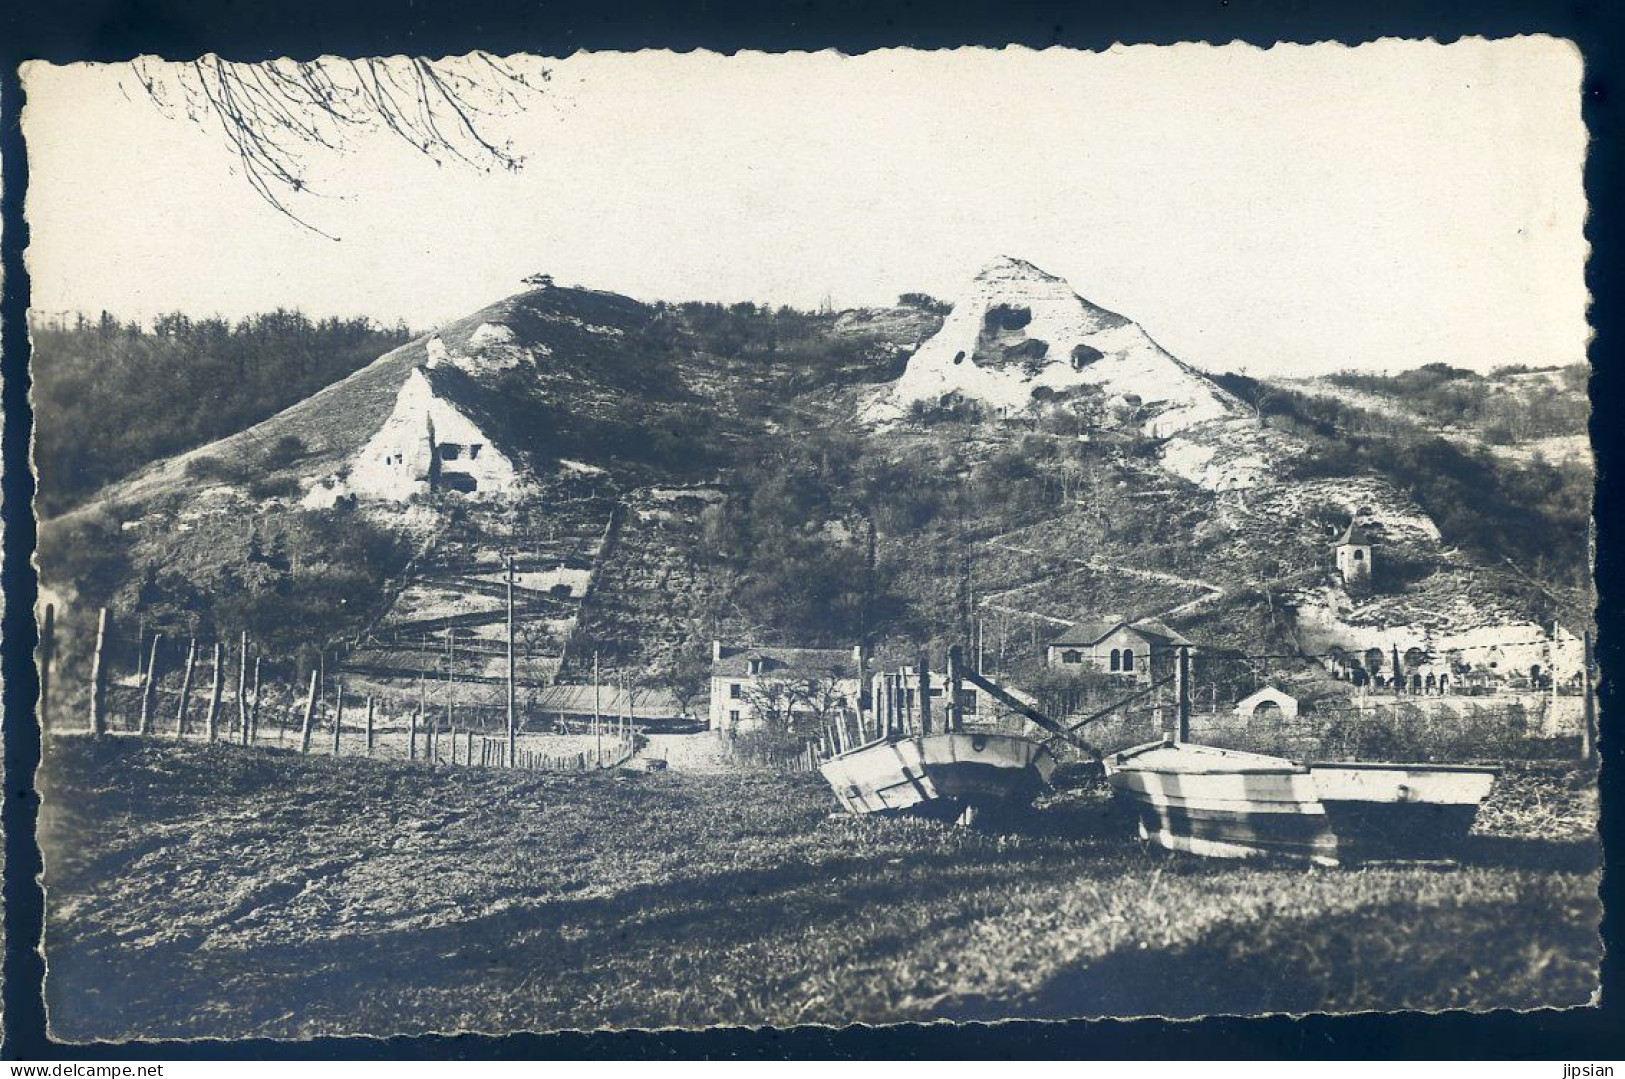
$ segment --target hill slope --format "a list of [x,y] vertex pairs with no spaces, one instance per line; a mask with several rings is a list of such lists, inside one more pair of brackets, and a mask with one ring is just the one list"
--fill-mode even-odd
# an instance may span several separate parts
[[[291,654],[298,643],[360,647],[373,666],[414,670],[436,662],[425,635],[448,629],[467,637],[464,661],[479,665],[500,620],[498,576],[504,551],[524,555],[538,673],[562,671],[595,651],[624,672],[657,680],[702,663],[712,637],[839,645],[867,639],[884,659],[981,632],[1003,668],[1030,670],[1046,639],[1088,611],[1167,619],[1213,655],[1298,649],[1446,648],[1453,635],[1531,638],[1552,611],[1520,577],[1545,573],[1541,565],[1502,566],[1499,549],[1465,554],[1411,495],[1413,478],[1373,466],[1406,432],[1362,434],[1365,455],[1333,460],[1323,431],[1266,406],[1255,383],[1211,378],[1170,356],[1131,321],[1080,299],[1064,281],[1006,258],[987,267],[944,319],[925,305],[819,315],[745,305],[649,304],[586,289],[543,287],[508,298],[402,347],[262,424],[149,469],[105,491],[96,506],[47,524],[41,548],[46,585],[81,608],[108,600],[182,636],[249,632]],[[523,490],[495,498],[448,495],[312,504],[309,493],[341,475],[388,415],[411,372],[427,363],[459,381],[528,478]],[[1332,574],[1330,540],[1356,515],[1378,539],[1377,592],[1351,595]],[[1456,532],[1475,530],[1470,504]]]

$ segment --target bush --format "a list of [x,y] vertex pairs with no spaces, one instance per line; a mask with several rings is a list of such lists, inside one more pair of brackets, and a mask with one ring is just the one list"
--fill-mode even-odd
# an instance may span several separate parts
[[264,466],[268,469],[274,470],[284,468],[295,462],[307,452],[307,447],[303,440],[295,435],[289,434],[278,438],[266,455]]
[[952,309],[952,305],[922,292],[905,292],[898,297],[899,306],[915,308],[935,315],[947,315]]
[[202,456],[193,458],[186,465],[185,474],[188,478],[206,482],[240,483],[245,481],[248,477],[242,466],[229,463],[217,457]]
[[271,478],[267,477],[257,477],[248,484],[248,493],[251,498],[262,501],[278,498],[294,498],[300,495],[301,490],[298,480],[292,477]]
[[104,509],[41,524],[38,538],[38,555],[41,579],[55,586],[69,586],[86,605],[105,604],[129,572],[129,543],[117,517]]

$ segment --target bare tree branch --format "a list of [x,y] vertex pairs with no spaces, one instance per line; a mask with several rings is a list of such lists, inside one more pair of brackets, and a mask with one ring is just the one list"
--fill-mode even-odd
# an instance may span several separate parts
[[267,203],[299,225],[326,236],[297,213],[289,196],[314,194],[308,179],[311,152],[347,153],[351,136],[382,130],[391,133],[440,165],[452,163],[487,172],[497,167],[516,172],[524,162],[508,140],[498,141],[488,130],[491,120],[523,109],[549,76],[546,70],[528,74],[501,58],[477,51],[466,57],[431,60],[403,56],[354,60],[330,57],[309,61],[281,59],[257,63],[231,61],[211,54],[185,64],[138,58],[129,65],[136,84],[163,114],[201,124],[216,123],[246,182]]

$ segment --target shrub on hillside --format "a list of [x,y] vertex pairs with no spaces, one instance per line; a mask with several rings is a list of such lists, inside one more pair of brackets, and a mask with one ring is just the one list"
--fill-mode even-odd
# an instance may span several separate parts
[[947,315],[952,309],[952,305],[922,292],[905,292],[898,297],[899,306],[911,307],[938,315]]
[[246,470],[240,465],[225,461],[218,457],[200,456],[188,461],[185,468],[185,474],[188,478],[204,482],[231,483],[244,482],[248,477]]
[[119,520],[110,510],[103,508],[41,524],[38,535],[38,555],[41,579],[56,587],[67,587],[87,605],[103,605],[121,585],[129,571],[129,544]]
[[303,440],[296,435],[288,434],[278,438],[267,453],[264,462],[264,467],[271,470],[283,469],[295,462],[307,452],[307,447]]
[[256,500],[263,501],[280,498],[284,499],[298,497],[301,491],[299,481],[292,477],[284,477],[276,478],[261,476],[253,479],[249,482],[247,490],[250,497]]

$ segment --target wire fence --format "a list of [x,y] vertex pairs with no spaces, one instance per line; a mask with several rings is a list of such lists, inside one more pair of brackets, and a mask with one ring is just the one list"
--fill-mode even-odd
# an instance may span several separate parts
[[388,693],[347,691],[343,679],[313,672],[302,687],[287,679],[292,665],[265,663],[244,637],[236,645],[169,642],[156,636],[143,646],[104,630],[86,663],[53,662],[51,633],[42,634],[40,723],[45,734],[106,734],[277,748],[303,753],[552,772],[584,773],[622,766],[646,744],[645,731],[630,718],[615,716],[573,718],[518,708],[510,744],[506,703],[458,701],[454,682],[419,683],[415,692]]

